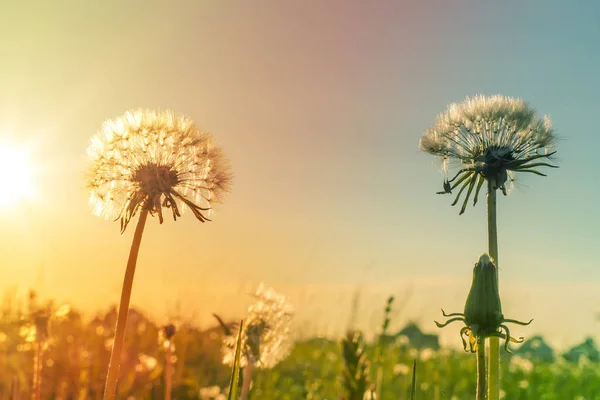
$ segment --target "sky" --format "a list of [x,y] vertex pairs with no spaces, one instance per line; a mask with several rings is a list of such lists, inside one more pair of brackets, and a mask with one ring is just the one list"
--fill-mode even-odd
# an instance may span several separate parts
[[[118,224],[92,216],[85,187],[86,147],[103,122],[136,107],[168,108],[191,116],[203,130],[211,132],[231,162],[235,178],[230,195],[215,210],[213,221],[202,225],[190,214],[175,222],[150,220],[145,230],[131,303],[164,322],[178,313],[208,327],[213,311],[235,319],[241,317],[260,281],[285,294],[296,309],[296,320],[303,329],[336,335],[348,326],[353,295],[360,292],[356,327],[373,331],[378,328],[387,296],[396,295],[398,305],[391,329],[398,329],[409,320],[418,321],[427,332],[440,333],[444,344],[459,345],[458,333],[449,328],[439,332],[431,320],[441,317],[439,308],[461,312],[471,281],[472,266],[487,247],[485,205],[483,201],[460,216],[450,197],[436,195],[443,180],[439,161],[418,149],[419,138],[448,104],[478,94],[520,97],[551,118],[560,140],[556,143],[558,169],[548,171],[548,177],[518,176],[512,193],[498,202],[500,285],[505,316],[517,319],[536,318],[531,327],[519,327],[517,335],[543,334],[556,346],[568,346],[600,332],[600,265],[595,250],[600,238],[597,227],[600,221],[597,155],[600,139],[597,123],[600,103],[600,3],[593,1],[565,2],[556,0],[490,2],[474,1],[347,1],[162,2],[133,0],[126,2],[16,2],[0,4],[0,145],[25,148],[30,154],[34,194],[14,205],[0,207],[0,289],[37,290],[42,297],[70,303],[90,313],[108,308],[118,300],[133,229],[120,236]],[[4,176],[22,176],[23,170],[4,166]],[[12,190],[10,185],[0,186],[0,198]]]

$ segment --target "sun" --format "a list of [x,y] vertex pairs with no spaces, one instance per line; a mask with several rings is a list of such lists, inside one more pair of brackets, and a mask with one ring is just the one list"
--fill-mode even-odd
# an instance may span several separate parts
[[0,143],[0,208],[7,208],[15,205],[21,201],[33,198],[35,194],[34,175],[33,165],[27,148],[7,143]]

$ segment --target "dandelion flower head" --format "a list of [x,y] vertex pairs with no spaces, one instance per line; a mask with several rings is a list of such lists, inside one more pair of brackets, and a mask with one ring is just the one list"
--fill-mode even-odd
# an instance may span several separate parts
[[423,151],[441,157],[445,171],[451,161],[457,163],[459,170],[453,178],[444,180],[444,190],[440,194],[451,193],[454,188],[460,187],[453,205],[458,202],[463,191],[467,191],[460,214],[464,212],[470,196],[475,189],[473,204],[476,204],[479,192],[484,182],[488,181],[494,190],[499,188],[506,196],[506,183],[513,180],[512,172],[526,172],[546,176],[537,169],[541,167],[557,167],[545,161],[555,153],[552,149],[555,138],[551,122],[547,116],[539,117],[529,105],[522,100],[496,95],[490,97],[476,96],[459,103],[450,104],[421,138],[419,145]]
[[[248,315],[244,322],[244,328],[241,338],[241,346],[242,352],[240,361],[242,368],[250,361],[259,368],[271,368],[284,359],[289,353],[291,349],[290,326],[293,313],[291,306],[287,303],[285,297],[261,284],[258,288],[255,295],[256,301],[248,307]],[[223,362],[228,365],[233,366],[237,335],[225,337],[223,345]]]
[[95,214],[109,218],[120,219],[122,233],[138,211],[145,209],[152,215],[158,215],[159,221],[163,222],[162,208],[170,208],[175,221],[187,206],[201,223],[207,220],[214,202],[220,202],[228,190],[231,179],[228,164],[221,151],[213,142],[211,135],[200,131],[192,119],[170,111],[138,109],[126,112],[123,116],[104,122],[99,133],[92,139],[87,151],[91,161],[88,171],[88,187],[90,191],[90,203]]

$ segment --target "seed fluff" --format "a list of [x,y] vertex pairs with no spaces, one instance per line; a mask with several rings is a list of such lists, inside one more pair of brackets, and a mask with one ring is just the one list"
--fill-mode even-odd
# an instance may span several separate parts
[[99,133],[93,137],[87,151],[91,162],[87,172],[89,176],[87,183],[90,194],[90,203],[96,215],[121,221],[121,234],[139,210],[146,208],[152,216],[157,215],[161,224],[163,221],[163,208],[170,208],[175,221],[187,206],[197,219],[203,222],[208,221],[213,203],[220,202],[228,191],[232,176],[228,164],[220,148],[214,144],[211,135],[201,131],[189,117],[169,111],[142,109],[127,111],[123,116],[104,122]]
[[556,153],[552,149],[555,138],[550,119],[546,116],[538,117],[533,109],[523,100],[497,95],[491,97],[476,96],[459,103],[450,104],[421,138],[419,145],[423,151],[441,157],[445,171],[450,162],[457,162],[459,170],[451,179],[446,178],[442,190],[437,194],[450,194],[455,188],[459,188],[453,206],[458,203],[463,192],[467,190],[461,209],[460,214],[464,213],[470,197],[474,190],[473,206],[477,203],[480,190],[486,180],[492,183],[492,190],[499,189],[506,195],[506,183],[513,180],[512,172],[524,172],[547,176],[538,169],[542,167],[558,168],[546,161]]

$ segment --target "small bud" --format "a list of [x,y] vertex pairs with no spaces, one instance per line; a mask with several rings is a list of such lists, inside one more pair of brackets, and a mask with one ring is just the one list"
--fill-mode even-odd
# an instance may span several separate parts
[[471,329],[476,336],[480,335],[487,336],[492,333],[496,332],[503,319],[501,303],[498,286],[497,275],[497,269],[494,263],[487,254],[480,255],[480,257],[473,270],[473,276],[472,285],[465,304],[464,313],[466,325],[471,327]]
[[172,324],[170,324],[163,327],[163,334],[165,339],[167,340],[171,340],[171,338],[175,335],[176,331],[176,327]]
[[[529,325],[533,320],[525,322],[504,318],[499,293],[497,277],[497,267],[487,254],[482,254],[473,270],[473,276],[472,285],[465,304],[464,313],[454,313],[446,314],[442,308],[442,316],[451,318],[443,323],[435,322],[439,329],[455,321],[462,321],[466,325],[459,332],[466,352],[468,346],[471,352],[475,352],[480,344],[486,337],[495,336],[505,339],[505,351],[510,352],[508,346],[509,342],[522,343],[523,337],[517,339],[512,337],[506,323],[513,323],[521,325]],[[468,340],[464,340],[464,336],[468,336]]]
[[41,312],[37,312],[33,317],[34,324],[36,329],[36,341],[42,342],[48,339],[49,335],[49,323],[50,317],[47,313]]

